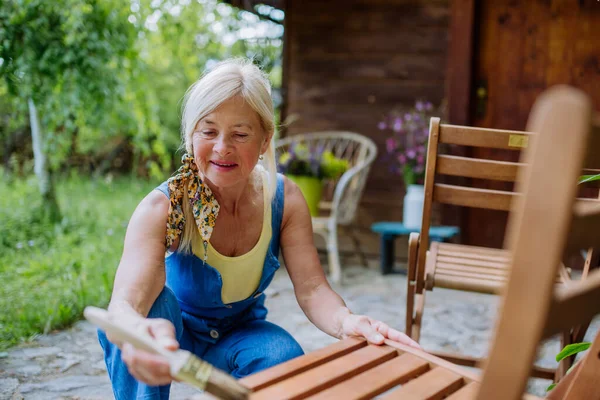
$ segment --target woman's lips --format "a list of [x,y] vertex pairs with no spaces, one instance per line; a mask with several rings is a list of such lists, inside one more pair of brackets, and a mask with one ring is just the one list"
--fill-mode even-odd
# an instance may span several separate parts
[[237,165],[236,163],[221,161],[210,161],[211,164],[220,169],[223,169],[228,170],[237,167]]

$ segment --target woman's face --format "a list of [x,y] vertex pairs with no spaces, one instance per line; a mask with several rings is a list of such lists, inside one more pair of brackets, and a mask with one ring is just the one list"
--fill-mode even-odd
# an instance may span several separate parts
[[192,135],[192,142],[194,159],[202,175],[218,188],[228,188],[246,182],[255,166],[260,155],[266,151],[270,139],[262,127],[258,114],[240,97],[236,96],[222,103],[219,107],[199,121]]

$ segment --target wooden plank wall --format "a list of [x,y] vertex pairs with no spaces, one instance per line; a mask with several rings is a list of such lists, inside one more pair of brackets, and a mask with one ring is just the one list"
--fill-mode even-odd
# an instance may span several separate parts
[[[425,98],[439,105],[444,97],[446,55],[448,44],[449,0],[286,0],[286,74],[285,112],[291,123],[287,128],[286,135],[312,131],[338,129],[354,131],[370,137],[378,144],[380,156],[374,164],[360,208],[356,226],[359,233],[363,250],[376,256],[379,251],[377,237],[370,233],[369,226],[377,220],[401,220],[403,191],[400,178],[392,174],[380,158],[385,151],[385,136],[376,128],[381,116],[398,104],[411,105],[418,98]],[[405,249],[404,239],[398,249]],[[342,248],[350,242],[342,240]]]

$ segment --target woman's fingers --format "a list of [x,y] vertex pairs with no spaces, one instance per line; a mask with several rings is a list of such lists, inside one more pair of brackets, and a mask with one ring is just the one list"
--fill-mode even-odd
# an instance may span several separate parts
[[169,384],[172,380],[170,373],[170,367],[168,362],[164,357],[141,350],[135,349],[130,343],[124,343],[121,357],[127,366],[130,373],[138,380],[151,385],[162,385]]
[[382,344],[384,340],[384,336],[380,334],[377,330],[373,325],[370,318],[365,316],[353,316],[356,318],[355,325],[354,329],[357,334],[366,338],[370,342],[377,344]]
[[174,325],[169,321],[165,319],[148,319],[148,327],[147,325],[148,332],[161,346],[168,350],[173,351],[177,350],[179,348],[179,344],[176,339],[176,334]]
[[410,346],[421,350],[421,346],[415,341],[405,334],[397,330],[392,328],[388,328],[386,336],[387,337],[391,340]]
[[365,337],[370,342],[376,344],[383,344],[385,338],[416,348],[421,349],[420,345],[405,334],[395,329],[391,328],[383,322],[367,316],[355,315],[350,315],[353,319],[352,326],[356,335]]

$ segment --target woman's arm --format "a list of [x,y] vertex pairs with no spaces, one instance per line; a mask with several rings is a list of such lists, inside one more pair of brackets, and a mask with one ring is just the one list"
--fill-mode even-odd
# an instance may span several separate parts
[[165,269],[164,265],[166,222],[169,205],[169,201],[163,193],[154,190],[143,199],[137,207],[129,222],[125,238],[123,253],[116,274],[109,310],[119,315],[146,317],[152,305],[162,290],[165,284]]
[[285,202],[280,241],[285,264],[293,283],[296,297],[300,306],[311,322],[326,333],[340,339],[350,336],[363,336],[373,343],[382,344],[385,337],[410,345],[419,347],[414,341],[398,331],[389,327],[384,323],[363,315],[354,315],[346,306],[343,300],[331,287],[327,281],[318,257],[317,251],[313,239],[312,220],[305,200],[297,185],[285,178]]

